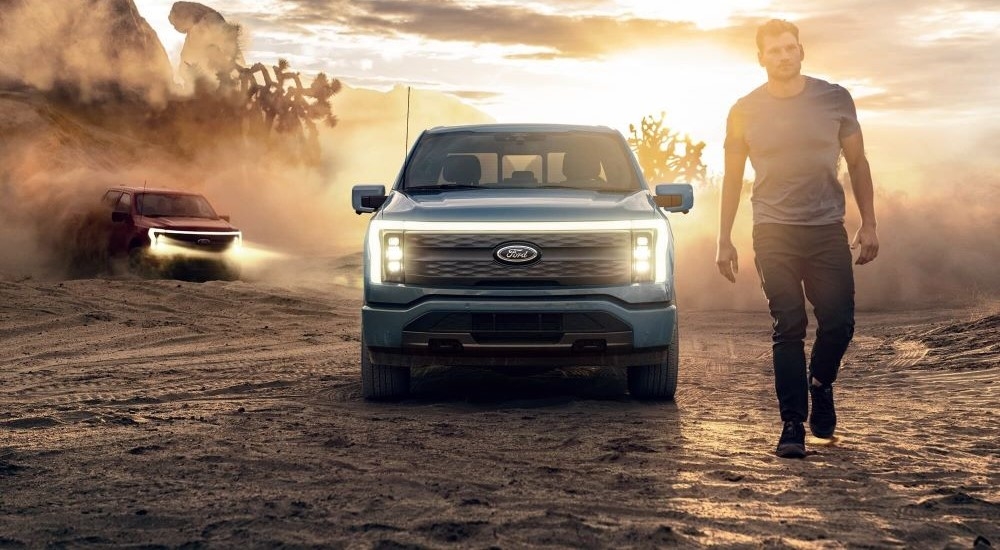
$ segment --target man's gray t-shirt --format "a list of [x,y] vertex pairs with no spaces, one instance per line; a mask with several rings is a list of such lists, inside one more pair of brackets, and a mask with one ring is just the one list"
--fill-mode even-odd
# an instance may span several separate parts
[[854,103],[848,91],[841,86],[807,76],[806,83],[803,91],[793,97],[779,98],[772,96],[763,85],[737,101],[729,113],[725,146],[728,151],[741,151],[748,155],[756,174],[751,196],[754,224],[771,223],[806,225],[821,225],[844,222],[845,198],[843,187],[837,178],[838,162],[841,151],[840,139],[860,131]]

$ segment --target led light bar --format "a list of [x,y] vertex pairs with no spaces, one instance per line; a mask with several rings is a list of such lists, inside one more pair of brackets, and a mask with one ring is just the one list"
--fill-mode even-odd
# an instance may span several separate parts
[[403,238],[402,233],[383,233],[384,243],[384,256],[381,258],[384,263],[383,269],[385,282],[390,282],[401,283],[404,281],[403,258]]
[[653,254],[652,250],[655,242],[654,232],[646,230],[633,231],[632,270],[632,282],[653,282],[655,274],[653,270]]
[[[418,231],[422,233],[493,233],[516,234],[558,232],[577,232],[588,233],[610,230],[632,231],[633,235],[645,233],[650,240],[648,247],[650,254],[649,262],[650,282],[663,283],[668,281],[668,251],[670,235],[666,220],[653,218],[634,220],[574,222],[422,222],[375,219],[370,222],[368,235],[369,281],[375,284],[403,281],[402,275],[398,280],[391,276],[387,278],[388,260],[386,239],[390,236],[398,236],[401,244],[403,235],[407,231]],[[403,249],[399,246],[399,260],[401,269]],[[633,255],[637,242],[633,239]],[[633,262],[639,261],[633,256]]]
[[198,235],[207,237],[216,236],[230,236],[234,237],[230,247],[224,252],[234,254],[239,254],[243,252],[242,231],[193,231],[151,228],[148,232],[150,243],[150,251],[156,254],[169,254],[208,253],[207,252],[175,245],[166,241],[172,235]]

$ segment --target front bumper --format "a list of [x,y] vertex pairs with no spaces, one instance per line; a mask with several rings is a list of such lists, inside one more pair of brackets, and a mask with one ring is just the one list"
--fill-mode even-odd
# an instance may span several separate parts
[[[411,367],[435,365],[446,366],[629,366],[655,363],[663,359],[666,348],[670,344],[677,317],[676,306],[667,302],[632,305],[597,299],[470,299],[454,298],[426,300],[400,308],[365,305],[362,309],[363,336],[374,364]],[[455,319],[469,319],[467,327],[460,322],[429,322],[444,317]]]
[[148,263],[162,269],[170,267],[183,269],[187,271],[209,271],[217,269],[219,266],[234,267],[238,265],[242,249],[242,235],[240,231],[215,232],[211,231],[186,231],[157,229],[149,229]]
[[221,270],[238,271],[241,263],[236,259],[224,254],[216,254],[192,257],[185,255],[164,255],[150,256],[145,259],[148,266],[162,274],[180,273],[211,274],[217,274]]

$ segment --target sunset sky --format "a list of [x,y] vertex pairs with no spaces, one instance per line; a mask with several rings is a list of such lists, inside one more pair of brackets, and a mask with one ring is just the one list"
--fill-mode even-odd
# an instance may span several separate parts
[[[875,173],[902,186],[929,177],[925,165],[959,163],[988,170],[996,169],[1000,126],[1000,3],[995,0],[767,0],[674,2],[631,0],[562,0],[555,2],[476,0],[218,0],[206,3],[246,29],[246,59],[271,63],[284,56],[301,72],[324,71],[352,86],[385,89],[401,84],[454,94],[502,122],[538,121],[604,124],[623,130],[646,115],[666,111],[669,125],[708,143],[709,172],[721,172],[721,144],[726,113],[732,102],[764,81],[764,71],[755,63],[754,28],[770,17],[787,18],[799,24],[805,49],[804,73],[840,83],[854,93]],[[166,21],[173,0],[135,0],[141,13],[154,27],[176,64],[184,37]]]

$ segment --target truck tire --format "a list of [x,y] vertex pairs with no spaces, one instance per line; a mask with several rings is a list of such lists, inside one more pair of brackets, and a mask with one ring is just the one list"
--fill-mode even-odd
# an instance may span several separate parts
[[368,400],[392,400],[402,398],[409,394],[410,384],[410,369],[405,367],[398,367],[373,364],[362,336],[361,347],[361,359],[362,389],[363,397]]
[[154,278],[159,275],[151,260],[148,248],[144,246],[138,245],[130,248],[128,254],[128,268],[129,272],[136,276],[147,279]]
[[226,262],[219,262],[216,267],[216,274],[218,279],[224,281],[236,281],[240,280],[242,273],[240,266]]
[[634,366],[628,367],[627,379],[629,391],[632,396],[639,399],[664,400],[672,400],[676,391],[679,360],[679,343],[677,322],[674,322],[672,341],[667,350],[665,359],[661,364]]

